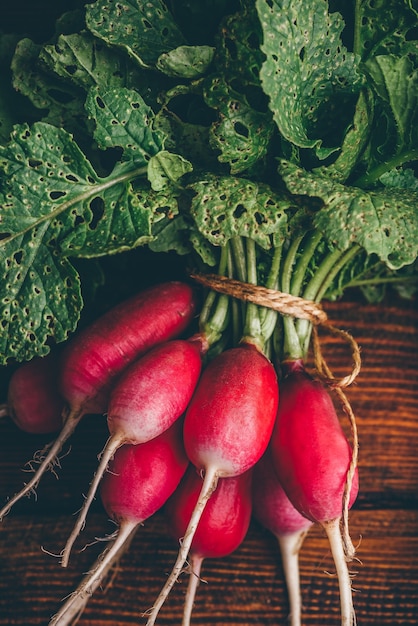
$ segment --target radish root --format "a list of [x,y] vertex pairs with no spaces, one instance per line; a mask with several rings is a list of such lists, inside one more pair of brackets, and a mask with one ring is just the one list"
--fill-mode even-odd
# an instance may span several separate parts
[[216,470],[208,469],[205,475],[202,487],[197,504],[192,514],[182,542],[181,543],[177,559],[171,572],[156,601],[151,609],[147,612],[149,616],[147,621],[146,626],[153,626],[160,610],[181,573],[188,556],[195,533],[207,502],[216,488],[219,478]]
[[73,433],[83,414],[78,412],[77,414],[70,414],[65,421],[62,429],[59,435],[50,447],[47,453],[36,470],[30,481],[16,494],[10,499],[7,502],[0,511],[0,521],[8,514],[13,506],[21,499],[35,490],[41,478],[45,472],[57,465],[58,456],[64,444]]
[[351,580],[344,551],[344,545],[340,527],[340,519],[338,518],[322,524],[326,532],[329,542],[335,566],[338,579],[340,596],[341,620],[341,626],[356,626],[356,620],[352,596]]
[[277,536],[280,549],[286,584],[289,602],[289,622],[290,626],[301,626],[302,604],[300,586],[299,561],[299,552],[307,532],[307,530]]
[[114,454],[121,444],[121,439],[113,437],[112,439],[109,439],[101,455],[100,463],[89,489],[89,491],[81,509],[75,525],[67,541],[62,553],[62,559],[61,563],[62,567],[67,567],[72,547],[79,534],[83,530],[88,511],[97,491],[98,486],[107,467]]
[[120,527],[116,537],[97,559],[91,571],[87,573],[75,591],[71,594],[58,612],[52,618],[49,623],[49,626],[69,626],[75,624],[74,619],[78,619],[93,594],[113,566],[121,557],[128,548],[138,527],[137,522],[124,522]]
[[186,593],[183,611],[182,626],[190,626],[192,613],[197,589],[200,583],[200,574],[203,561],[202,557],[196,555],[192,555],[191,560],[188,585]]

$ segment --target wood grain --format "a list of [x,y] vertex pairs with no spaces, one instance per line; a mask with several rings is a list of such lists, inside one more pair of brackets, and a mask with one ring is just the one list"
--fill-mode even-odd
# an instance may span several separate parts
[[[360,376],[347,393],[356,415],[360,441],[360,495],[350,515],[351,535],[358,548],[358,561],[351,564],[356,612],[359,626],[417,625],[418,618],[418,312],[414,304],[398,302],[375,306],[349,302],[327,304],[326,310],[332,321],[353,334],[361,348],[363,366]],[[46,625],[64,597],[70,593],[103,547],[103,542],[97,542],[74,554],[68,570],[64,570],[50,553],[59,553],[74,522],[73,513],[78,509],[106,437],[105,420],[95,417],[83,421],[71,442],[71,448],[58,469],[59,480],[49,474],[38,487],[37,498],[24,499],[0,525],[0,625]],[[202,574],[206,582],[199,586],[193,619],[195,625],[266,626],[286,625],[288,608],[280,560],[274,538],[254,521],[243,545],[229,558],[205,562]],[[110,584],[93,595],[78,626],[146,624],[142,614],[152,603],[173,563],[177,548],[166,534],[163,513],[159,513],[138,530],[129,552],[123,558]],[[339,613],[337,585],[326,537],[321,528],[315,526],[306,538],[301,554],[301,569],[304,609],[304,626],[339,625]],[[24,475],[20,470],[36,449],[46,444],[46,438],[23,435],[6,420],[0,422],[0,501],[20,488]],[[336,376],[344,376],[350,367],[348,349],[337,339],[323,332],[321,338],[328,365]],[[103,537],[114,529],[97,500],[89,516],[87,526],[76,545],[79,550],[96,537]],[[185,576],[176,587],[160,614],[159,624],[169,626],[180,623],[186,580]]]

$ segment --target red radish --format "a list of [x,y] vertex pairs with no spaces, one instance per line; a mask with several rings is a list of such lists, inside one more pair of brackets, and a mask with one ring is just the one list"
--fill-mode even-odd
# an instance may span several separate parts
[[[312,521],[320,523],[327,533],[337,572],[340,590],[342,626],[350,626],[356,622],[353,606],[350,579],[346,561],[340,527],[340,522],[342,517],[344,492],[352,457],[351,447],[343,431],[329,393],[322,383],[308,375],[301,360],[283,362],[283,379],[280,386],[281,392],[277,419],[271,442],[273,461],[278,477],[290,500],[300,513]],[[358,473],[356,468],[351,487],[349,506],[355,501],[358,491]]]
[[203,345],[196,337],[192,340],[174,340],[158,345],[128,367],[117,381],[109,399],[107,419],[110,436],[102,453],[100,463],[77,521],[64,549],[61,564],[67,566],[72,545],[83,527],[89,507],[94,498],[97,488],[110,460],[118,448],[124,444],[142,444],[161,434],[185,412],[197,384],[201,372]]
[[301,626],[301,600],[299,566],[299,551],[306,535],[313,522],[300,514],[288,498],[275,472],[273,465],[270,445],[266,452],[253,469],[253,492],[252,496],[254,517],[275,536],[278,542],[281,554],[289,600],[291,626]]
[[68,405],[68,409],[65,413],[63,426],[57,438],[30,481],[0,511],[0,520],[16,502],[35,488],[43,474],[53,463],[66,440],[71,436],[80,420],[86,413],[101,413],[106,411],[109,392],[116,379],[130,363],[156,345],[177,336],[185,330],[193,318],[196,304],[193,290],[189,285],[177,281],[173,281],[151,287],[114,307],[87,328],[75,335],[64,350],[61,373],[61,392]]
[[232,477],[240,475],[252,467],[264,453],[272,433],[278,405],[278,387],[276,374],[273,365],[254,345],[243,343],[238,347],[226,350],[215,357],[204,371],[185,416],[183,436],[187,455],[194,465],[204,476],[199,498],[192,514],[174,567],[149,614],[148,626],[154,624],[161,607],[179,576],[185,562],[203,511],[220,477]]
[[[188,588],[186,594],[183,615],[182,626],[189,626],[197,587],[199,583],[202,564],[205,558],[217,558],[227,556],[239,547],[246,535],[250,522],[252,509],[251,492],[251,478],[252,470],[246,472],[236,477],[226,478],[220,478],[216,488],[206,506],[193,539],[190,550],[189,561],[190,567]],[[198,499],[201,488],[201,478],[192,464],[188,469],[179,486],[166,503],[165,508],[169,531],[176,539],[180,539],[184,534],[187,528],[189,520]]]
[[182,439],[182,420],[178,420],[162,434],[146,443],[138,445],[125,445],[118,449],[100,485],[101,500],[107,513],[119,526],[116,536],[108,548],[99,556],[91,570],[50,622],[51,626],[62,626],[73,624],[75,618],[79,616],[96,588],[132,539],[139,526],[161,508],[177,487],[188,466],[188,460],[184,450]]
[[13,373],[9,381],[6,410],[9,416],[22,431],[33,434],[50,434],[59,430],[62,425],[62,414],[64,406],[64,400],[58,389],[58,378],[59,358],[57,352],[51,352],[47,356],[35,358],[19,366]]

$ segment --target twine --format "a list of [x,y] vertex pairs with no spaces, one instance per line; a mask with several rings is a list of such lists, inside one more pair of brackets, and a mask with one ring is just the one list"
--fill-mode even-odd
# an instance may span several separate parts
[[[330,387],[334,389],[348,418],[351,426],[353,445],[351,462],[347,473],[342,505],[343,510],[342,519],[342,534],[347,562],[353,560],[355,551],[349,532],[348,517],[350,495],[354,477],[358,462],[358,434],[355,416],[350,403],[342,389],[352,384],[360,372],[361,366],[360,348],[351,334],[335,326],[330,322],[326,313],[319,304],[313,301],[272,289],[240,281],[224,276],[213,274],[191,274],[191,278],[202,285],[220,293],[278,311],[283,315],[288,315],[296,318],[309,320],[312,324],[313,328],[312,342],[314,362],[319,378]],[[318,332],[318,326],[321,326],[344,341],[351,347],[352,367],[351,373],[339,379],[333,376],[322,354]]]

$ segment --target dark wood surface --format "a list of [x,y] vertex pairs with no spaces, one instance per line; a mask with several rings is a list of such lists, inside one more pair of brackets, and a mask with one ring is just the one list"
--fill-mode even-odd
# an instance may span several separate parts
[[[396,301],[377,306],[348,302],[326,305],[331,320],[354,335],[361,347],[363,363],[361,374],[347,393],[356,414],[360,441],[360,469],[361,491],[350,517],[352,539],[358,546],[357,561],[352,564],[354,595],[358,626],[405,626],[418,624],[418,314],[415,305]],[[71,592],[105,545],[100,540],[80,551],[82,547],[114,530],[99,502],[95,502],[68,568],[64,570],[53,555],[61,550],[74,522],[74,515],[86,490],[99,453],[106,439],[104,419],[94,417],[81,423],[57,469],[58,480],[51,473],[40,483],[36,498],[24,499],[0,525],[0,625],[46,625],[65,596]],[[207,582],[199,587],[193,618],[195,626],[223,625],[238,626],[252,625],[269,626],[286,625],[288,608],[280,559],[274,538],[254,522],[241,548],[228,558],[204,562],[202,575]],[[110,582],[94,594],[79,622],[79,626],[145,624],[141,615],[152,603],[161,587],[176,555],[176,546],[167,535],[163,515],[159,513],[139,530]],[[314,527],[306,539],[301,552],[301,571],[305,626],[339,625],[338,589],[326,537],[321,528]],[[0,502],[19,489],[26,476],[20,470],[36,449],[41,449],[48,439],[21,434],[8,420],[1,420],[0,428]],[[336,375],[345,375],[349,366],[349,355],[338,339],[323,335],[323,344],[328,364]],[[158,624],[169,626],[180,623],[186,580],[184,576],[161,611]]]

